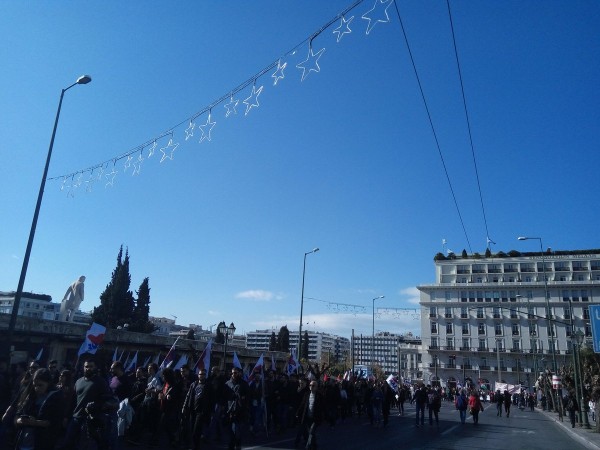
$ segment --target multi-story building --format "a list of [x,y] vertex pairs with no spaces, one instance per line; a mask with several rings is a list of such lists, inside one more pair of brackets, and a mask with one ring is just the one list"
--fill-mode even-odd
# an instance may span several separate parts
[[451,384],[464,378],[497,380],[502,379],[509,383],[532,383],[536,377],[530,374],[546,368],[557,367],[571,360],[574,333],[582,334],[589,343],[592,335],[588,305],[600,303],[600,250],[566,251],[554,252],[549,249],[542,253],[521,253],[514,251],[484,257],[477,254],[459,256],[438,254],[435,258],[435,283],[419,286],[422,311],[421,327],[426,369],[423,381],[438,381]]
[[410,333],[406,335],[401,335],[388,332],[379,332],[375,334],[374,338],[370,335],[363,335],[355,336],[352,343],[354,362],[355,365],[364,365],[368,367],[375,365],[380,366],[386,374],[397,374],[406,371],[406,378],[417,378],[420,370],[419,366],[420,360],[420,339],[413,337]]
[[[332,364],[344,361],[349,358],[350,348],[350,342],[348,338],[321,332],[307,331],[309,339],[308,352],[309,361],[324,361]],[[246,345],[248,349],[268,351],[271,337],[274,330],[259,330],[252,332],[248,332],[246,336]],[[290,349],[297,348],[298,342],[298,332],[289,331],[289,343]],[[276,336],[279,333],[275,332]]]
[[[53,303],[51,295],[42,294],[38,294],[27,292],[23,292],[19,305],[18,316],[23,316],[33,318],[49,320],[58,320],[60,312],[60,303]],[[16,292],[12,291],[10,292],[0,292],[0,313],[11,314],[13,309],[14,299]],[[91,323],[91,314],[78,310],[73,314],[72,321],[76,323],[87,324]]]

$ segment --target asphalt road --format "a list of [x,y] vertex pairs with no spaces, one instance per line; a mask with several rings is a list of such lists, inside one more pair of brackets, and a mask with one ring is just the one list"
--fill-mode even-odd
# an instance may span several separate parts
[[[585,448],[546,416],[536,411],[520,411],[513,406],[510,417],[497,417],[495,405],[484,404],[485,411],[480,414],[479,424],[474,426],[471,417],[467,415],[467,423],[462,425],[453,404],[443,402],[440,417],[439,427],[429,425],[426,411],[425,427],[415,427],[415,407],[405,403],[405,416],[399,416],[397,411],[393,409],[387,428],[372,427],[365,416],[350,418],[338,423],[332,428],[324,424],[318,430],[318,447],[322,449],[336,448],[345,450],[388,449],[468,450],[473,449],[515,449],[540,450],[557,449],[574,450]],[[296,432],[292,429],[285,432],[268,436],[261,432],[255,437],[248,435],[243,444],[243,449],[293,449]],[[226,442],[208,444],[202,448],[227,449]]]

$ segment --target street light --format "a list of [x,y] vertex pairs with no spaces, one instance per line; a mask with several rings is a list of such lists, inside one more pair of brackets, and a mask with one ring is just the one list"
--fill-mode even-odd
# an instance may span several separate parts
[[307,255],[318,252],[319,248],[317,247],[312,250],[304,253],[303,274],[302,278],[301,301],[299,331],[297,347],[297,358],[301,359],[301,353],[302,331],[303,304],[304,296],[305,273],[306,269],[306,259]]
[[[557,367],[555,347],[556,347],[555,338],[555,334],[551,322],[551,314],[548,291],[548,286],[546,274],[546,263],[544,254],[542,238],[540,237],[531,237],[519,236],[517,239],[521,241],[530,240],[538,240],[540,245],[540,251],[542,260],[543,270],[544,291],[546,308],[547,327],[549,340],[552,343],[551,348],[553,374],[557,376]],[[557,397],[555,403],[561,417],[563,416],[562,407],[562,401]],[[552,394],[553,399],[556,398]]]
[[374,306],[375,300],[376,300],[384,298],[386,297],[382,295],[372,299],[372,333],[371,354],[371,364],[372,370],[374,367],[374,329],[375,331],[374,323],[375,315]]
[[232,338],[236,329],[233,322],[227,327],[224,321],[219,323],[217,328],[219,332],[223,335],[225,340],[224,344],[223,359],[223,371],[226,367],[226,358],[227,346],[230,335]]
[[15,328],[17,316],[21,300],[31,252],[44,191],[48,171],[60,114],[63,98],[66,91],[78,84],[88,84],[93,79],[88,75],[82,75],[75,82],[66,88],[62,89],[59,102],[54,125],[42,178],[27,245],[17,289],[14,300],[8,328],[8,337],[7,341],[8,349],[8,357],[10,362],[10,347],[12,340],[12,336]]
[[[583,380],[581,375],[580,356],[580,347],[584,339],[583,331],[579,330],[572,334],[572,339],[574,355],[575,367],[576,396],[580,397],[579,406],[579,423],[583,425],[586,428],[590,428],[587,412],[587,406],[584,402],[584,395]],[[579,381],[580,396],[577,391],[577,382]],[[583,416],[583,423],[582,419]]]

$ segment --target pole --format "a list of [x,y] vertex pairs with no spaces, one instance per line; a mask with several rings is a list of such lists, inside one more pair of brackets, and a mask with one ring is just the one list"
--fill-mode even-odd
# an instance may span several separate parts
[[352,329],[351,342],[351,369],[352,373],[354,373],[355,359],[355,351],[354,347],[355,343],[354,329]]
[[24,284],[28,268],[32,246],[35,235],[39,214],[43,197],[46,180],[52,153],[63,100],[65,92],[77,84],[76,82],[66,88],[62,89],[60,97],[49,147],[35,209],[29,236],[17,289],[13,303],[7,334],[7,357],[10,364],[11,345],[16,324],[16,321],[24,288]]
[[498,369],[497,367],[498,375],[498,383],[502,382],[501,381],[501,376],[500,357],[500,341],[498,338],[496,341],[497,345],[497,349],[496,347],[497,353],[497,363]]
[[303,270],[302,282],[301,293],[301,297],[300,320],[299,326],[298,347],[297,352],[298,354],[298,358],[301,359],[301,352],[302,330],[303,310],[304,290],[305,282],[306,260],[307,255],[319,251],[319,248],[315,248],[311,251],[304,253]]

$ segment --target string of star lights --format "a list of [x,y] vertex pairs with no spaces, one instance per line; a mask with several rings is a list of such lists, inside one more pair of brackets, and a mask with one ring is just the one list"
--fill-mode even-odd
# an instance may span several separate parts
[[[326,308],[330,311],[336,313],[351,314],[355,316],[358,314],[372,313],[372,308],[367,306],[350,304],[331,301],[310,297],[304,297],[305,300],[317,301],[326,304]],[[409,316],[416,320],[420,320],[421,316],[421,312],[420,308],[387,308],[376,308],[374,312],[376,318],[380,318],[384,317],[395,319],[400,319]]]
[[[87,193],[92,192],[94,185],[102,185],[106,188],[114,186],[119,174],[129,174],[133,176],[140,176],[143,162],[159,159],[159,163],[169,164],[177,155],[176,151],[189,143],[206,144],[211,142],[217,125],[221,120],[217,111],[222,111],[222,119],[230,119],[238,115],[238,108],[243,108],[243,117],[247,116],[260,107],[261,95],[268,89],[266,83],[261,83],[262,77],[270,73],[273,88],[287,79],[285,70],[295,66],[298,70],[300,82],[304,82],[311,74],[316,74],[321,71],[320,60],[325,57],[326,30],[333,28],[331,35],[335,37],[335,44],[340,44],[344,37],[352,33],[352,27],[357,29],[361,24],[367,36],[379,25],[391,22],[388,9],[396,0],[357,0],[326,23],[318,30],[251,77],[184,120],[135,147],[121,154],[87,168],[66,174],[52,177],[47,179],[61,181],[60,189],[73,198],[77,190],[84,186]],[[373,5],[361,15],[351,13],[363,3]],[[297,62],[302,48],[307,49],[306,58]],[[354,20],[358,16],[361,20]]]

